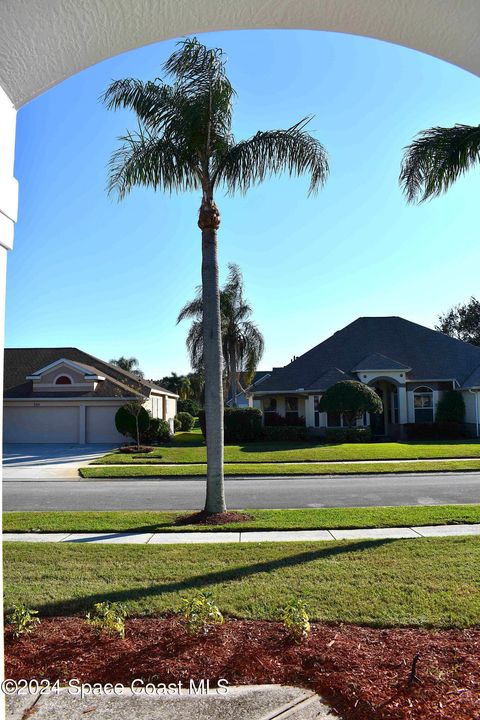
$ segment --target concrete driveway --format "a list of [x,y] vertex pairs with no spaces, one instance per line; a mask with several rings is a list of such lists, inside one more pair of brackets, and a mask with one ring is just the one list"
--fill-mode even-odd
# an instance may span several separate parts
[[3,479],[8,480],[22,480],[64,478],[78,478],[78,468],[103,455],[117,446],[113,444],[93,444],[89,445],[67,444],[5,444],[3,448]]

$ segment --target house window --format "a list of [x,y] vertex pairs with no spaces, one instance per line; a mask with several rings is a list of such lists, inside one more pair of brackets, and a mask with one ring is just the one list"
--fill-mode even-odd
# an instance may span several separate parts
[[58,385],[68,385],[72,384],[72,383],[71,379],[67,376],[64,375],[60,376],[55,380],[55,384]]
[[434,418],[433,415],[433,392],[431,388],[427,387],[417,387],[414,392],[414,401],[415,423],[432,423]]
[[269,425],[270,418],[271,418],[276,414],[277,410],[277,399],[273,397],[263,397],[263,405],[264,421],[265,425]]
[[315,397],[314,395],[314,426],[316,427],[320,427],[320,396],[316,395]]
[[296,423],[298,419],[298,397],[291,397],[287,396],[285,399],[285,416],[287,424],[290,422]]

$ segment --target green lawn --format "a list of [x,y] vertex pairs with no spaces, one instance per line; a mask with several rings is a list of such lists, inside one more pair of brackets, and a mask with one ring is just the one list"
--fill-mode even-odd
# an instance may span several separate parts
[[377,626],[405,626],[469,627],[480,624],[480,591],[478,569],[480,554],[480,537],[442,539],[350,541],[320,543],[272,543],[237,545],[117,546],[22,543],[6,543],[3,550],[5,607],[7,612],[15,602],[39,609],[42,615],[72,614],[89,610],[94,603],[109,600],[125,602],[131,614],[157,614],[179,610],[182,597],[200,589],[211,591],[222,612],[233,617],[271,619],[278,618],[282,607],[293,595],[305,601],[313,619],[359,623]]
[[[242,445],[225,445],[225,462],[234,463],[328,462],[355,460],[427,459],[450,458],[480,458],[480,441],[460,442],[449,442],[414,443],[410,442],[334,444],[330,445],[309,442],[299,443],[278,442],[274,443],[249,443]],[[206,463],[206,449],[202,443],[202,435],[198,432],[176,434],[172,446],[159,448],[148,454],[124,454],[117,452],[108,454],[97,460],[92,464],[135,464]]]
[[246,510],[253,520],[228,525],[208,526],[189,525],[180,527],[173,524],[180,513],[176,511],[94,511],[7,512],[3,514],[3,532],[84,532],[149,531],[174,532],[240,530],[293,530],[366,528],[377,527],[402,527],[414,525],[434,525],[456,523],[480,523],[480,505],[445,505],[447,506],[410,507],[342,508],[267,510]]
[[[476,460],[426,461],[388,462],[364,463],[360,464],[344,463],[316,463],[312,462],[291,464],[285,463],[278,463],[226,464],[224,470],[226,476],[251,475],[283,475],[287,476],[302,475],[366,474],[371,473],[428,472],[438,472],[470,470],[480,470],[480,458]],[[169,466],[155,465],[133,465],[98,467],[84,467],[79,470],[81,476],[85,478],[185,477],[200,476],[206,476],[207,464],[198,465],[173,465]]]

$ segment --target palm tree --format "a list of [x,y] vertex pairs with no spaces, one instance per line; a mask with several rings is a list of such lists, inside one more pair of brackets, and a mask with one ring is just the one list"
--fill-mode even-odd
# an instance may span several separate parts
[[457,124],[451,128],[436,127],[420,132],[416,139],[405,149],[399,180],[408,202],[421,202],[444,193],[458,178],[480,162],[480,126],[473,126]]
[[122,369],[135,375],[139,378],[143,378],[144,374],[139,367],[139,362],[137,358],[133,357],[129,358],[122,356],[117,359],[111,359],[110,364],[116,365]]
[[[244,287],[242,273],[237,265],[230,262],[228,278],[220,293],[221,339],[224,368],[228,378],[228,398],[235,407],[239,381],[239,371],[244,371],[248,382],[253,376],[264,351],[264,339],[257,327],[249,318],[253,310],[244,297]],[[192,366],[200,371],[203,366],[203,309],[201,288],[199,288],[195,299],[184,306],[178,316],[177,323],[185,319],[194,319],[187,337],[187,345]]]
[[171,85],[160,80],[150,81],[128,78],[112,82],[102,98],[109,109],[129,108],[136,113],[139,129],[120,138],[121,146],[112,156],[109,169],[109,190],[116,192],[120,200],[136,186],[146,186],[169,192],[198,190],[202,193],[198,221],[202,236],[202,274],[203,346],[205,381],[205,411],[207,430],[207,475],[206,512],[223,512],[225,508],[223,474],[223,422],[222,363],[217,255],[217,232],[220,225],[220,214],[214,200],[215,190],[223,185],[232,194],[238,190],[242,193],[271,174],[286,170],[292,175],[310,173],[310,192],[316,192],[324,183],[329,172],[326,152],[321,144],[304,130],[309,118],[305,118],[288,129],[260,132],[249,139],[236,143],[232,133],[232,116],[234,92],[226,74],[224,53],[219,49],[209,49],[194,38],[179,42],[177,48],[163,66],[163,70],[173,81]]

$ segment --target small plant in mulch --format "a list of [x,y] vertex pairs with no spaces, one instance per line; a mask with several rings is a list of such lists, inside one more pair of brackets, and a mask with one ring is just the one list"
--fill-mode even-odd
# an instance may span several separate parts
[[93,612],[86,613],[86,622],[97,630],[98,634],[104,632],[109,635],[119,635],[123,640],[125,637],[125,620],[127,616],[127,612],[124,606],[118,603],[111,603],[107,601],[102,603],[95,603]]
[[200,592],[189,598],[182,598],[182,613],[186,621],[187,632],[191,635],[207,634],[213,625],[224,624],[224,618],[217,605],[213,602],[211,594],[206,592]]
[[308,637],[311,629],[308,612],[304,602],[293,598],[283,609],[282,620],[291,637],[297,644]]
[[175,524],[180,526],[189,525],[221,525],[254,520],[253,517],[245,513],[236,512],[210,513],[204,510],[197,512],[178,516],[175,521]]
[[143,453],[148,453],[153,451],[155,447],[151,446],[141,445],[137,447],[137,445],[128,445],[124,446],[121,446],[120,451],[122,454]]
[[22,635],[31,633],[36,625],[40,623],[40,619],[37,617],[38,611],[28,608],[23,604],[15,604],[12,610],[6,619],[12,627],[14,637],[18,637]]

